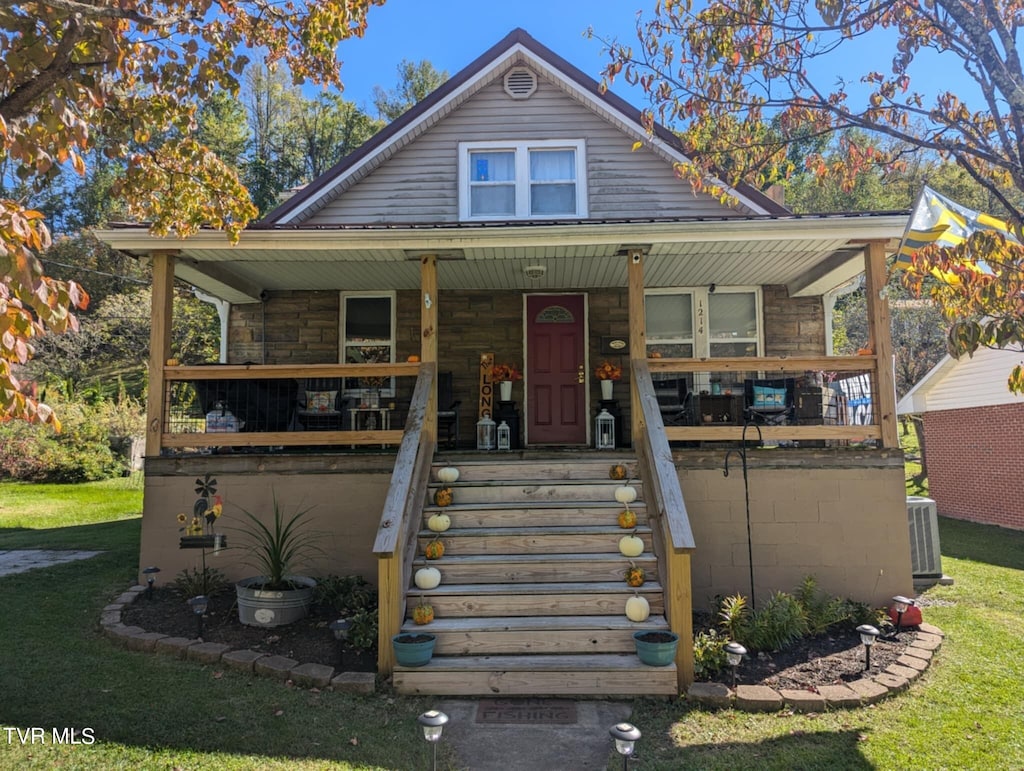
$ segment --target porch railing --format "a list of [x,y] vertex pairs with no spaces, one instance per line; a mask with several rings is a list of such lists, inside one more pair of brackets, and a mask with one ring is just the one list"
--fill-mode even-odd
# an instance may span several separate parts
[[[294,426],[284,416],[295,412],[297,401],[296,382],[331,379],[357,381],[368,378],[395,379],[398,387],[403,380],[420,374],[421,363],[397,363],[391,364],[243,365],[168,366],[163,368],[164,388],[163,400],[158,416],[150,409],[150,420],[159,420],[160,450],[215,447],[397,445],[402,441],[403,431],[399,428],[379,427],[343,430],[288,430]],[[255,409],[271,419],[256,425],[243,426],[237,431],[211,431],[197,393],[198,388],[215,383],[238,383],[239,390],[257,383],[264,387],[256,400],[264,400]],[[385,405],[392,397],[381,397]],[[275,430],[263,430],[267,425],[273,426]]]
[[[855,441],[880,441],[883,435],[879,413],[877,357],[873,355],[839,357],[751,357],[702,359],[680,358],[648,358],[646,362],[660,396],[659,411],[665,417],[665,435],[669,441],[740,441],[743,435],[743,424],[748,421],[758,424],[759,438],[767,443],[815,443],[843,444]],[[786,381],[795,392],[787,395],[786,409],[762,409],[750,400],[747,382]],[[671,376],[686,378],[689,392],[677,412],[665,407],[664,384],[676,382]],[[792,402],[808,399],[802,410]],[[809,402],[816,391],[820,402]]]
[[378,559],[378,672],[385,675],[392,673],[395,662],[391,642],[391,637],[399,632],[405,613],[405,592],[410,580],[410,572],[416,546],[416,535],[428,484],[431,464],[436,447],[436,363],[426,363],[421,366],[411,401],[404,433],[398,450],[373,549]]
[[692,636],[692,600],[690,555],[696,547],[677,472],[667,438],[647,361],[643,359],[634,359],[632,365],[634,408],[640,411],[639,429],[635,443],[644,482],[645,492],[649,494],[648,511],[652,518],[654,536],[659,552],[659,567],[664,573],[659,577],[664,588],[666,613],[670,627],[680,638],[676,660],[680,689],[687,687],[693,681],[694,671]]

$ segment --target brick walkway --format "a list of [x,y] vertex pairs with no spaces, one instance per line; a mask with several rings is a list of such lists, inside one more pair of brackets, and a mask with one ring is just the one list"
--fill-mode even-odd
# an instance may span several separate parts
[[44,550],[32,549],[14,550],[0,551],[0,576],[24,572],[30,570],[93,557],[102,552],[96,551]]

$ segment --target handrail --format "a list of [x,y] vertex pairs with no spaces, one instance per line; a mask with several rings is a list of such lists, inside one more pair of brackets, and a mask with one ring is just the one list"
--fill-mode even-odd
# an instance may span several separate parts
[[665,517],[672,548],[693,551],[695,544],[677,473],[667,439],[647,361],[642,359],[633,359],[632,364],[634,386],[637,390],[645,430],[640,432],[638,449],[644,458],[652,476],[650,485],[655,496],[659,513]]
[[373,549],[378,559],[378,671],[388,675],[395,664],[390,638],[399,632],[405,611],[404,605],[405,589],[408,584],[412,542],[418,530],[412,523],[421,512],[437,439],[430,430],[429,415],[435,389],[436,363],[420,364],[419,373],[412,397],[404,434],[400,444],[382,511]]
[[208,380],[251,379],[257,375],[266,379],[351,377],[412,376],[420,372],[420,363],[403,363],[353,364],[293,364],[283,365],[245,364],[233,365],[229,364],[185,365],[167,366],[163,368],[165,380],[177,381],[186,380]]
[[846,372],[853,371],[874,371],[877,360],[875,355],[860,355],[856,356],[775,356],[719,358],[650,358],[646,360],[649,370],[653,372],[755,371],[761,371],[774,373],[812,371]]

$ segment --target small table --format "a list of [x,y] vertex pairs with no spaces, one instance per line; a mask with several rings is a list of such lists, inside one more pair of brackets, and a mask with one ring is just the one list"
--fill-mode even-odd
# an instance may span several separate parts
[[[372,431],[377,429],[377,421],[379,416],[381,430],[390,430],[390,422],[391,408],[384,406],[380,407],[355,407],[349,409],[352,430],[360,430],[359,424],[361,415],[364,423],[362,430]],[[386,442],[380,446],[386,448]],[[356,445],[350,445],[354,449]]]

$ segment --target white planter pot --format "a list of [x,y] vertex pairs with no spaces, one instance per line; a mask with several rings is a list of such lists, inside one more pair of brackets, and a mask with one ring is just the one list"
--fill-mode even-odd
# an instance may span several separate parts
[[499,381],[500,401],[511,401],[512,395],[512,381]]
[[606,401],[613,399],[613,389],[614,381],[610,380],[600,380],[602,399]]

